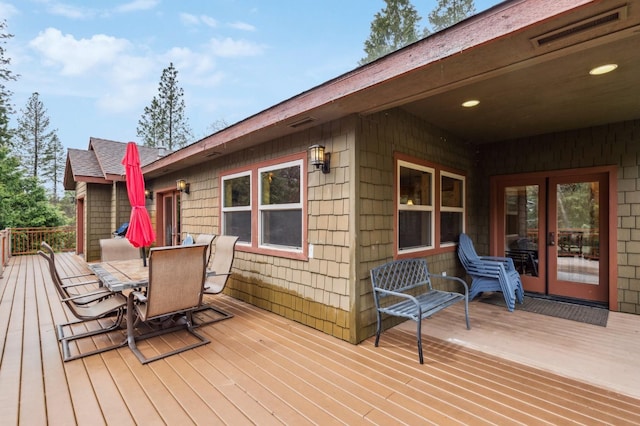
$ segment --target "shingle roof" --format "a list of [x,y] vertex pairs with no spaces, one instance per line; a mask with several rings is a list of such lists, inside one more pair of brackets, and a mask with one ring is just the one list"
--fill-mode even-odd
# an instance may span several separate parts
[[[91,137],[88,150],[68,149],[67,164],[64,183],[65,189],[71,190],[75,189],[75,183],[79,181],[92,181],[101,180],[105,183],[110,183],[115,180],[124,180],[124,167],[121,163],[122,159],[125,155],[127,143]],[[142,146],[138,146],[141,164],[143,166],[151,163],[159,158],[159,149]]]

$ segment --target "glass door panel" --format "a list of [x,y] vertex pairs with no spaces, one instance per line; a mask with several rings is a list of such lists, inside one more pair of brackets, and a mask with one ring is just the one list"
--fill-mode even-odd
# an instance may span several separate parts
[[510,257],[520,274],[525,291],[541,293],[546,292],[545,279],[545,249],[544,230],[545,226],[544,195],[545,189],[544,182],[536,182],[536,178],[531,180],[518,182],[512,181],[501,185],[500,196],[500,209],[502,213],[500,219],[500,229],[498,255]]
[[549,226],[548,233],[549,246],[548,251],[550,272],[548,294],[595,301],[606,301],[608,296],[608,282],[606,265],[603,261],[607,256],[608,249],[601,246],[607,242],[608,209],[606,207],[608,195],[606,189],[606,176],[600,175],[550,178]]

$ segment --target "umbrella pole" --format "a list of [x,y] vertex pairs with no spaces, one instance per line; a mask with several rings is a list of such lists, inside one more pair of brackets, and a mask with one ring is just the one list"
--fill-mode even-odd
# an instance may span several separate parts
[[147,266],[146,253],[145,247],[144,246],[140,248],[141,254],[143,261],[143,266],[145,267]]

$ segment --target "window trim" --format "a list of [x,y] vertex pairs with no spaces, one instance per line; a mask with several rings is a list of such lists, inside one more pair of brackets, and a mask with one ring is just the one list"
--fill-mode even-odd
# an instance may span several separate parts
[[[441,243],[441,212],[462,210],[462,232],[466,232],[467,187],[467,176],[465,172],[405,154],[399,153],[394,153],[394,189],[393,193],[394,211],[394,258],[398,259],[429,255],[455,251],[457,243]],[[434,170],[432,188],[434,188],[432,204],[433,202],[432,229],[433,234],[432,246],[427,246],[402,250],[399,246],[399,234],[400,190],[400,165],[420,170]],[[442,207],[442,175],[463,180],[463,204],[461,208]]]
[[[443,169],[441,169],[439,173],[440,191],[439,190],[440,199],[439,208],[440,206],[439,219],[442,212],[447,212],[462,213],[462,232],[465,232],[466,226],[465,227],[466,209],[466,175],[456,173]],[[462,207],[451,207],[442,205],[442,177],[447,177],[462,181]],[[456,246],[457,242],[448,242],[442,243],[439,237],[439,243],[440,247],[447,247]],[[441,226],[438,231],[441,238]]]
[[[247,211],[252,212],[254,201],[252,196],[253,188],[253,170],[249,169],[235,173],[220,176],[220,229],[222,234],[225,229],[225,213],[230,212],[236,212]],[[225,181],[241,177],[249,176],[250,195],[249,200],[249,206],[231,207],[224,207],[224,185]],[[250,245],[250,243],[238,240],[237,245]],[[254,233],[252,229],[251,236],[252,241]]]
[[[425,165],[413,163],[403,160],[396,160],[396,172],[397,176],[395,189],[396,195],[396,202],[395,204],[398,218],[395,222],[396,226],[396,250],[398,254],[407,254],[429,250],[435,248],[435,233],[436,199],[436,169]],[[430,224],[432,239],[431,245],[401,249],[399,246],[399,229],[398,224],[400,211],[414,211],[431,212]],[[411,205],[402,203],[399,195],[401,182],[400,175],[400,171],[401,167],[428,173],[431,175],[430,188],[431,199],[429,204]]]
[[[298,159],[282,163],[278,163],[263,167],[259,167],[257,170],[258,191],[257,196],[258,201],[257,210],[257,217],[259,232],[257,236],[257,244],[260,249],[282,251],[286,252],[301,253],[305,244],[304,233],[304,229],[301,229],[301,246],[298,248],[282,246],[265,243],[263,240],[263,233],[261,228],[263,217],[262,212],[267,211],[299,210],[304,217],[303,198],[303,188],[305,187],[304,162],[302,159]],[[277,170],[286,168],[299,165],[300,169],[300,201],[297,203],[292,203],[273,205],[275,204],[266,205],[262,203],[262,180],[260,177],[263,172],[267,172],[271,170]]]
[[[220,172],[219,179],[219,190],[218,190],[220,206],[219,229],[223,230],[222,206],[223,202],[223,181],[232,176],[240,176],[247,173],[251,173],[251,243],[237,243],[236,247],[238,251],[267,255],[300,260],[308,260],[308,195],[307,180],[308,168],[306,162],[308,152],[304,151],[299,153],[259,162],[253,163],[243,167]],[[286,164],[300,164],[300,183],[301,197],[300,204],[302,212],[302,225],[301,243],[302,247],[298,250],[291,250],[280,246],[260,245],[260,230],[259,226],[261,210],[259,209],[260,195],[260,171],[271,168],[276,170]]]

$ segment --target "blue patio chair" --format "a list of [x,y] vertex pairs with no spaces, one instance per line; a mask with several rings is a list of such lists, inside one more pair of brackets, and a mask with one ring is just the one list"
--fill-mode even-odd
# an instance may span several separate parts
[[507,257],[483,256],[478,256],[471,240],[469,236],[461,233],[458,248],[458,255],[468,275],[472,277],[472,282],[469,294],[469,301],[482,292],[502,292],[505,300],[506,305],[509,311],[515,310],[515,302],[517,298],[518,303],[523,303],[524,293],[519,274],[515,267],[512,259]]

